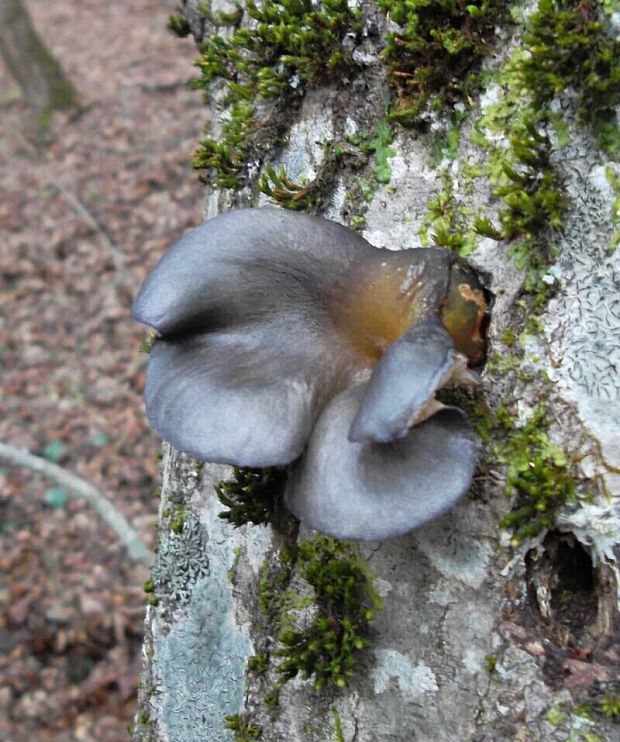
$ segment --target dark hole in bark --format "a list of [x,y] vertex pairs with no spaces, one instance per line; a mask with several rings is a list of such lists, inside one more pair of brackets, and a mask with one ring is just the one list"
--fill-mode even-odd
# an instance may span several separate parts
[[526,556],[526,564],[529,602],[535,616],[551,629],[552,638],[564,645],[575,642],[595,623],[597,616],[597,576],[589,551],[572,534],[550,531],[546,536],[541,547],[530,550]]

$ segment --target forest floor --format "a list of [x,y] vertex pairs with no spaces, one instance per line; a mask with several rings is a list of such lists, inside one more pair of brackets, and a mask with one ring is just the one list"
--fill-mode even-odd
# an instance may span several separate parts
[[[32,141],[27,110],[7,72],[0,66],[0,283],[3,311],[0,321],[0,440],[32,451],[82,477],[105,493],[151,546],[155,538],[159,442],[148,429],[141,400],[146,356],[138,350],[145,331],[130,318],[131,299],[147,272],[168,245],[201,219],[201,188],[189,162],[207,115],[199,94],[186,88],[196,51],[191,40],[176,40],[164,27],[175,0],[84,0],[27,0],[37,30],[80,92],[81,114],[56,115],[43,144]],[[85,502],[68,498],[63,489],[25,469],[2,466],[0,473],[0,738],[5,742],[125,741],[134,712],[144,614],[146,568],[130,563],[117,539]]]

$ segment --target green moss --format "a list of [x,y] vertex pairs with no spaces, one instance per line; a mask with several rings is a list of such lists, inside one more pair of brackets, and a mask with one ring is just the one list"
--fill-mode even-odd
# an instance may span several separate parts
[[548,270],[560,252],[555,245],[567,208],[563,179],[551,161],[553,147],[550,139],[544,130],[544,117],[525,108],[511,118],[506,130],[508,146],[494,148],[490,153],[487,169],[493,188],[493,195],[501,201],[498,213],[499,226],[494,225],[488,217],[478,216],[474,222],[474,229],[479,235],[510,243],[508,250],[518,267],[526,272],[523,290],[534,297],[534,309],[542,309],[551,293],[554,281]]
[[145,336],[139,345],[139,352],[150,354],[152,350],[153,344],[160,334],[155,330],[151,329],[147,331]]
[[191,31],[191,28],[186,18],[181,12],[177,12],[170,15],[166,25],[166,28],[174,35],[181,38],[188,36]]
[[507,151],[508,156],[501,161],[501,173],[495,181],[494,195],[502,201],[499,217],[502,238],[506,240],[522,239],[531,240],[548,228],[558,229],[562,226],[567,204],[563,192],[563,181],[551,164],[552,145],[549,137],[538,128],[535,116],[525,116],[513,123]]
[[186,519],[186,513],[184,507],[176,508],[172,515],[172,519],[170,524],[170,528],[172,532],[178,535],[182,532]]
[[281,683],[276,683],[265,695],[263,699],[263,703],[269,708],[273,709],[278,708],[280,699],[280,695]]
[[[571,86],[577,91],[577,107],[581,120],[590,125],[599,144],[612,153],[618,149],[618,129],[610,126],[614,107],[620,100],[620,44],[606,36],[603,24],[596,18],[600,7],[595,0],[580,2],[573,0],[540,0],[536,9],[523,22],[522,42],[496,77],[504,87],[500,101],[489,109],[480,120],[474,141],[488,150],[486,170],[500,204],[497,225],[482,215],[475,220],[474,227],[479,234],[511,243],[508,248],[518,267],[526,271],[524,291],[534,298],[529,312],[542,310],[552,292],[557,279],[550,269],[559,252],[557,245],[567,209],[563,180],[552,160],[554,146],[550,132],[554,130],[558,147],[567,140],[567,126],[561,115],[550,107],[554,98]],[[508,146],[489,146],[484,131],[502,135]]]
[[335,731],[335,742],[344,742],[344,737],[343,733],[341,720],[338,711],[334,708],[332,708],[332,714],[334,719]]
[[620,41],[609,36],[600,18],[601,4],[598,0],[539,0],[537,11],[528,17],[523,41],[530,54],[521,56],[516,70],[522,87],[531,92],[533,106],[538,109],[547,104],[554,96],[571,86],[577,90],[577,108],[580,119],[591,127],[600,146],[610,154],[618,153],[620,146],[620,134],[615,119],[615,109],[620,103]]
[[144,725],[150,725],[154,723],[147,711],[143,710],[139,710],[137,717],[137,723]]
[[363,150],[373,153],[375,158],[375,164],[373,168],[374,175],[379,183],[386,184],[390,182],[391,178],[391,168],[388,161],[389,157],[393,156],[395,152],[390,146],[393,139],[393,133],[390,125],[386,120],[382,120],[377,126],[374,137],[362,146]]
[[284,626],[278,636],[279,646],[274,655],[280,659],[277,670],[286,681],[299,675],[306,679],[312,679],[315,687],[320,690],[330,683],[343,688],[354,671],[358,653],[369,646],[370,621],[373,617],[373,609],[382,608],[382,602],[374,589],[371,577],[365,564],[354,546],[321,536],[312,541],[300,543],[293,554],[296,571],[314,590],[318,614],[307,628],[299,629],[294,626]]
[[365,216],[361,215],[352,215],[349,219],[349,227],[352,229],[360,232],[364,230],[366,226],[366,220]]
[[243,553],[243,550],[241,546],[236,546],[233,550],[233,561],[231,567],[227,572],[227,577],[230,582],[234,584],[237,569],[239,561]]
[[515,343],[517,338],[515,331],[511,328],[507,328],[502,332],[501,339],[502,342],[509,347],[512,347]]
[[314,179],[307,183],[296,183],[289,179],[284,168],[277,169],[268,166],[259,179],[259,191],[271,197],[274,202],[283,207],[293,210],[308,210],[317,206],[316,200],[320,198],[320,185],[318,179]]
[[[277,560],[266,561],[262,566],[259,580],[258,603],[260,611],[268,623],[270,633],[278,637],[278,645],[272,654],[275,661],[275,670],[281,678],[265,696],[264,703],[271,707],[278,704],[281,687],[289,680],[299,675],[305,679],[311,679],[318,690],[332,684],[342,688],[353,673],[360,653],[369,646],[370,626],[374,611],[382,608],[382,602],[374,588],[372,576],[359,554],[359,546],[320,536],[312,541],[307,541],[280,552]],[[307,585],[312,594],[291,587],[292,580],[299,578]],[[298,623],[298,617],[306,615],[311,610],[311,618],[303,618],[303,628]]]
[[388,18],[400,26],[398,31],[388,33],[383,55],[388,68],[388,77],[393,95],[392,118],[407,124],[414,123],[420,114],[430,105],[436,109],[453,104],[472,92],[477,84],[476,71],[482,61],[492,50],[496,27],[509,19],[508,2],[481,0],[378,0],[378,5]]
[[143,591],[146,593],[152,593],[155,587],[154,583],[152,579],[149,579],[144,583],[143,587]]
[[460,124],[464,117],[457,116],[458,121],[449,129],[447,133],[431,137],[430,143],[431,149],[431,154],[428,161],[429,168],[434,169],[446,158],[450,161],[454,161],[457,157],[461,136]]
[[616,695],[606,695],[600,702],[601,711],[604,716],[609,718],[620,717],[620,696]]
[[236,188],[244,181],[248,164],[262,158],[259,131],[267,125],[264,112],[256,114],[262,100],[277,99],[282,106],[287,100],[298,99],[303,91],[327,80],[336,79],[355,66],[351,55],[342,42],[347,33],[358,34],[361,29],[360,13],[357,9],[349,8],[347,0],[324,0],[319,9],[309,0],[265,0],[259,6],[252,0],[246,0],[233,17],[210,16],[209,20],[216,25],[237,25],[242,17],[248,16],[253,22],[252,28],[237,27],[225,36],[213,32],[201,44],[202,57],[195,63],[201,74],[192,84],[209,95],[214,83],[222,84],[225,89],[222,103],[221,134],[219,138],[208,137],[201,141],[194,159],[194,167],[207,171],[205,179],[218,187]]
[[289,600],[291,596],[287,591],[293,572],[294,565],[287,552],[280,552],[278,560],[270,563],[266,561],[261,565],[258,589],[258,606],[261,613],[271,621],[279,624],[283,618],[286,618],[286,609],[295,607]]
[[496,416],[495,424],[499,439],[493,450],[497,460],[507,466],[505,491],[506,495],[514,499],[515,508],[502,519],[501,525],[513,530],[513,541],[517,544],[527,538],[531,538],[554,525],[557,511],[562,506],[574,500],[576,492],[576,481],[570,470],[570,465],[564,452],[550,440],[547,431],[548,423],[546,406],[540,405],[526,422],[518,427],[516,419],[504,407],[502,415]]
[[262,738],[262,729],[257,725],[247,720],[240,714],[230,715],[225,717],[225,728],[235,732],[235,742],[251,742],[251,740],[256,740]]
[[476,246],[476,232],[471,226],[471,211],[466,207],[459,205],[456,200],[454,192],[453,179],[450,174],[446,173],[443,179],[445,189],[430,200],[428,207],[428,212],[419,230],[419,234],[422,244],[426,246],[432,241],[434,245],[452,250],[461,256],[466,257],[472,253]]
[[561,724],[568,718],[566,713],[560,705],[552,707],[548,710],[546,715],[546,719],[555,729]]
[[262,652],[247,659],[247,670],[257,675],[265,674],[269,666],[269,654],[266,652]]
[[219,517],[230,522],[235,528],[250,523],[257,525],[271,523],[286,481],[286,472],[275,468],[257,469],[234,467],[232,481],[224,480],[215,485],[215,493],[222,504],[226,506],[228,510],[221,512]]
[[484,658],[485,669],[490,675],[496,673],[497,661],[496,657],[489,655]]

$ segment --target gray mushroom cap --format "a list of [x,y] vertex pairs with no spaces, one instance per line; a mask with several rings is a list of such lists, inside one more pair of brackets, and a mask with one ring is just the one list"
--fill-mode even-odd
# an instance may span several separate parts
[[396,537],[418,527],[452,507],[468,491],[474,471],[478,440],[461,410],[447,407],[408,431],[406,435],[390,443],[352,442],[347,439],[347,432],[364,393],[364,384],[345,389],[326,407],[314,428],[306,453],[289,477],[285,493],[286,506],[306,525],[337,538],[371,541]]
[[353,442],[373,441],[385,443],[405,436],[414,423],[422,416],[435,394],[460,367],[466,366],[466,358],[455,350],[453,341],[438,317],[433,315],[412,327],[388,349],[375,366],[348,434],[349,440]]
[[[320,218],[275,209],[241,209],[221,215],[187,234],[164,255],[143,284],[133,306],[134,317],[159,331],[149,359],[145,393],[147,415],[154,429],[176,448],[205,461],[255,467],[291,465],[285,502],[304,523],[330,535],[363,540],[386,538],[409,531],[452,506],[469,486],[475,465],[476,437],[462,413],[450,407],[436,413],[434,393],[452,377],[458,379],[468,360],[458,351],[438,316],[456,257],[444,250],[413,250],[394,253],[374,248],[354,231]],[[381,292],[387,289],[397,296],[392,305],[411,323],[401,337],[392,337],[390,347],[379,350],[373,333],[378,315],[382,331],[395,332]],[[366,291],[373,293],[369,312],[365,310]],[[411,314],[411,291],[418,303]]]

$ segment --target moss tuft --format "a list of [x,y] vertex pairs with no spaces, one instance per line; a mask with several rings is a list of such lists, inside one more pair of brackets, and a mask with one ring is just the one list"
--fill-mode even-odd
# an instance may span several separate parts
[[620,719],[620,695],[605,695],[600,702],[601,711],[604,716],[608,718],[616,718]]
[[267,652],[262,652],[247,659],[247,670],[257,675],[261,675],[265,673],[269,666],[269,656]]
[[521,86],[533,94],[533,108],[542,108],[556,95],[571,86],[577,90],[577,108],[581,120],[592,128],[599,145],[611,155],[620,152],[620,134],[615,117],[615,109],[620,103],[620,41],[609,36],[601,19],[602,5],[599,0],[539,0],[536,12],[529,15],[523,40],[530,54],[521,56],[516,70]]
[[191,31],[191,28],[186,18],[181,12],[170,14],[166,27],[172,34],[180,38],[187,37]]
[[378,0],[379,7],[400,29],[387,33],[386,46],[383,55],[388,67],[388,75],[393,94],[392,118],[406,124],[412,124],[429,105],[436,110],[453,104],[472,92],[477,85],[477,70],[481,62],[492,51],[496,28],[509,20],[509,3],[502,0]]
[[444,178],[444,189],[429,202],[428,213],[423,222],[419,231],[419,235],[423,245],[428,246],[431,239],[434,245],[452,250],[462,257],[466,257],[472,253],[476,246],[476,233],[470,225],[470,210],[465,207],[458,205],[454,193],[453,179],[447,172]]
[[147,331],[145,336],[139,345],[139,352],[150,354],[154,343],[159,336],[158,331],[151,329]]
[[274,202],[283,207],[293,210],[308,210],[316,206],[316,198],[320,200],[319,185],[315,178],[307,183],[296,183],[289,179],[284,168],[277,169],[268,166],[259,179],[259,191],[271,197]]
[[562,178],[551,160],[553,149],[552,143],[545,130],[547,122],[543,114],[525,108],[511,120],[507,128],[508,146],[494,149],[489,158],[488,170],[493,186],[493,194],[501,203],[498,213],[499,227],[486,217],[479,216],[474,222],[474,229],[479,235],[511,243],[508,249],[518,268],[527,271],[523,291],[535,297],[534,310],[542,309],[551,293],[555,281],[548,271],[560,251],[554,244],[562,227],[567,206]]
[[[195,63],[201,74],[192,85],[209,95],[215,82],[223,85],[225,90],[221,104],[223,114],[220,138],[208,137],[201,141],[194,158],[194,167],[207,171],[206,179],[214,185],[226,188],[236,188],[244,181],[249,164],[264,156],[254,149],[260,149],[258,131],[266,125],[263,101],[277,99],[283,105],[286,100],[300,97],[303,91],[321,82],[342,76],[355,67],[349,46],[342,43],[346,35],[358,35],[362,26],[358,9],[348,7],[347,0],[323,0],[319,9],[309,0],[265,0],[259,6],[252,0],[247,0],[232,17],[209,15],[208,20],[216,26],[236,26],[228,35],[211,34],[201,44],[202,57]],[[237,26],[244,15],[252,21],[252,28]]]
[[373,170],[375,177],[379,183],[386,184],[390,182],[391,178],[391,168],[388,161],[389,157],[393,156],[395,152],[390,146],[393,139],[393,135],[392,128],[386,119],[379,122],[376,128],[374,138],[362,146],[363,150],[374,153],[375,159],[375,164]]
[[286,472],[275,468],[255,469],[234,467],[233,472],[234,479],[230,481],[224,480],[215,486],[215,490],[218,500],[229,509],[220,513],[219,517],[228,521],[235,527],[239,527],[248,523],[259,525],[271,523],[286,481]]
[[358,653],[369,647],[369,632],[374,610],[382,608],[382,602],[374,589],[367,567],[353,546],[322,536],[297,546],[293,556],[295,567],[302,578],[313,588],[318,612],[310,626],[300,629],[287,625],[281,630],[278,638],[280,646],[274,654],[281,660],[276,669],[285,681],[299,675],[306,679],[312,678],[315,688],[320,690],[330,683],[343,688],[355,669]]
[[257,725],[249,721],[239,714],[235,715],[230,715],[225,717],[225,728],[235,733],[235,742],[249,742],[262,738],[262,729]]
[[612,253],[620,243],[620,172],[615,171],[610,165],[606,169],[606,178],[614,194],[614,201],[612,205],[611,216],[612,225],[614,230],[609,245],[609,249]]
[[551,442],[546,431],[548,424],[545,405],[540,405],[526,423],[517,428],[514,418],[503,408],[503,414],[496,416],[495,423],[500,440],[493,449],[499,461],[507,466],[505,493],[515,500],[515,508],[502,519],[501,525],[513,530],[513,540],[516,545],[525,539],[534,537],[554,525],[557,512],[560,507],[574,500],[576,492],[576,481],[570,470],[569,463],[565,454],[559,447]]

